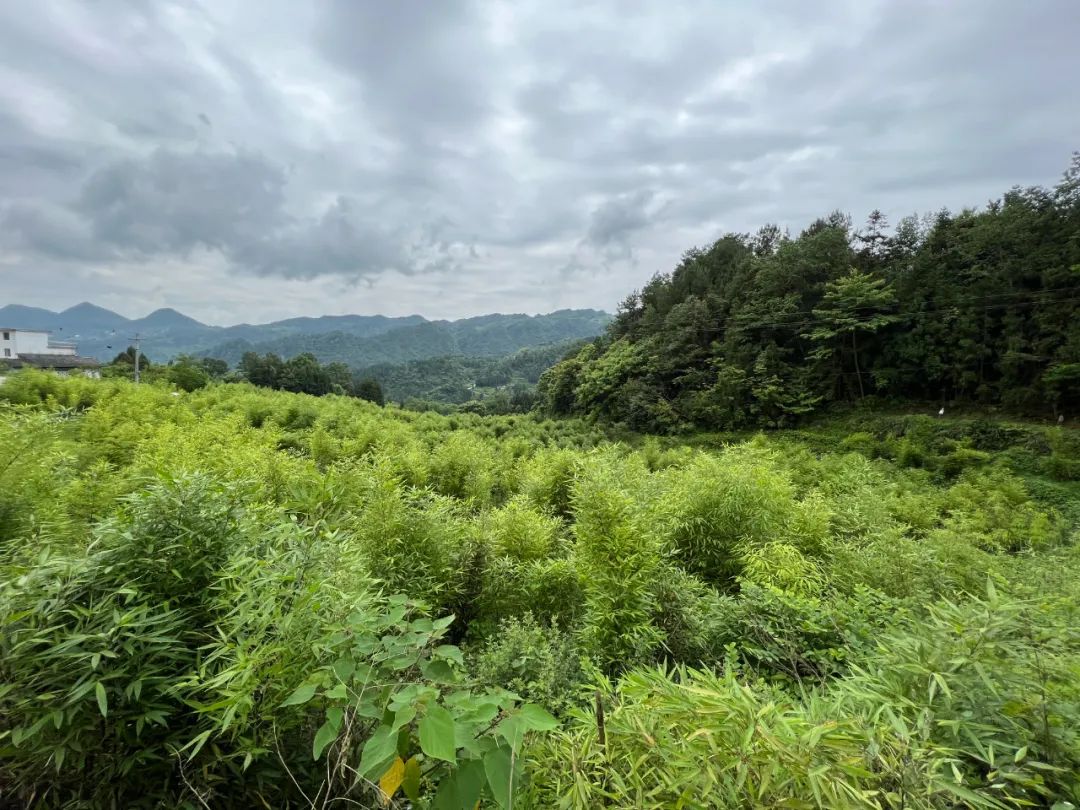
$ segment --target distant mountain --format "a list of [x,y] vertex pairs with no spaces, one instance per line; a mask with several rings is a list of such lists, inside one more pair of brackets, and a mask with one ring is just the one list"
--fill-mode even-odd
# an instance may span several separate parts
[[285,358],[309,351],[323,362],[343,362],[355,369],[381,364],[397,364],[443,356],[492,357],[507,355],[520,349],[591,337],[600,334],[610,320],[609,314],[595,310],[561,310],[550,314],[532,316],[521,314],[495,314],[453,321],[423,321],[411,326],[403,326],[374,335],[364,336],[337,331],[320,334],[287,335],[270,341],[231,340],[212,347],[204,353],[236,364],[245,352],[273,353]]
[[287,358],[310,350],[323,362],[342,361],[355,368],[380,363],[398,363],[447,355],[500,356],[522,348],[599,335],[611,317],[596,310],[566,310],[539,316],[494,314],[456,321],[429,321],[418,315],[400,317],[352,315],[292,318],[266,324],[243,324],[227,327],[208,326],[172,308],[159,309],[141,319],[131,319],[90,303],[82,303],[61,312],[13,304],[0,307],[0,326],[51,330],[58,338],[77,341],[80,354],[108,361],[129,345],[138,333],[144,353],[155,362],[166,361],[182,353],[219,357],[235,365],[246,351],[273,352]]
[[128,319],[114,312],[87,302],[83,302],[57,314],[57,322],[58,328],[63,329],[67,336],[76,334],[102,332],[117,329],[122,329],[130,323]]
[[[40,308],[13,304],[0,307],[0,326],[14,328],[29,328],[52,329],[53,320],[57,318],[59,314]],[[28,324],[39,324],[33,327]]]
[[161,308],[142,319],[129,322],[129,328],[133,327],[147,329],[201,329],[210,328],[198,321],[171,308]]

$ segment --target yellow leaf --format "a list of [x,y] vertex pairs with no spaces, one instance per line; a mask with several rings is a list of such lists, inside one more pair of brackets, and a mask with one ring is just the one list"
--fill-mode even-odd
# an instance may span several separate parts
[[379,786],[382,792],[383,805],[389,804],[391,798],[401,785],[405,776],[405,764],[399,755],[380,779]]

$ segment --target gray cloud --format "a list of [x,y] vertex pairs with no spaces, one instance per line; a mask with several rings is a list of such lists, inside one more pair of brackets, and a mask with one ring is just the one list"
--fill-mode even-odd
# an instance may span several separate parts
[[[311,4],[242,0],[235,3],[49,0],[35,5],[0,5],[0,272],[10,299],[61,307],[87,297],[140,314],[144,290],[209,319],[232,320],[350,310],[457,316],[496,310],[538,311],[569,305],[610,307],[655,271],[669,269],[685,249],[731,230],[752,231],[767,220],[798,230],[816,216],[841,207],[859,220],[873,207],[891,215],[981,203],[1013,184],[1052,183],[1080,141],[1074,78],[1080,71],[1080,15],[1073,0],[841,1],[824,6],[789,0],[730,5],[701,0],[656,4],[542,2],[321,0]],[[42,286],[44,271],[69,282]]]
[[593,211],[587,233],[584,242],[592,247],[612,250],[617,255],[627,257],[631,254],[630,241],[635,233],[647,227],[653,219],[648,208],[656,195],[650,190],[642,190],[607,199]]
[[259,154],[238,152],[232,153],[176,152],[159,149],[140,159],[125,159],[99,169],[90,176],[82,188],[74,208],[87,218],[95,235],[104,243],[145,255],[184,254],[199,246],[231,253],[279,228],[283,218],[286,178],[283,171]]

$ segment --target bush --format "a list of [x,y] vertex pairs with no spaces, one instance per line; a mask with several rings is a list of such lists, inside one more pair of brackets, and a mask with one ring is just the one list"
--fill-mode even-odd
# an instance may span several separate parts
[[988,465],[991,460],[991,455],[987,452],[964,447],[958,447],[940,459],[939,469],[942,474],[949,478],[955,478],[968,469],[978,468]]
[[557,623],[547,626],[539,624],[530,612],[519,618],[511,618],[501,622],[496,633],[475,653],[473,670],[480,683],[507,689],[528,701],[540,704],[557,715],[564,715],[578,703],[584,678],[578,653],[571,636],[560,629]]
[[[1055,807],[1078,802],[1077,706],[1080,504],[1074,482],[1047,477],[1080,457],[1078,441],[1065,429],[856,414],[832,424],[716,448],[721,436],[697,437],[698,449],[627,435],[617,444],[582,423],[409,412],[342,397],[315,398],[224,383],[173,397],[165,381],[142,385],[18,373],[0,391],[0,428],[0,805],[55,807],[280,807],[346,803],[423,808],[513,806],[582,806]],[[867,457],[902,442],[921,453],[923,469]],[[564,728],[548,740],[535,735],[560,723],[537,705],[521,706],[504,686],[558,710]],[[472,678],[455,643],[466,639],[481,678]],[[1014,596],[986,592],[988,576]]]
[[591,464],[576,478],[573,497],[575,548],[573,558],[584,582],[585,606],[580,633],[583,649],[608,671],[615,671],[654,657],[664,640],[662,632],[652,621],[657,611],[657,580],[661,559],[661,542],[645,527],[643,510],[639,507],[644,469],[631,461],[600,457],[591,458]]
[[1028,602],[991,595],[962,606],[945,602],[928,616],[901,622],[861,654],[861,664],[827,689],[808,689],[794,694],[740,680],[734,666],[719,674],[705,670],[635,670],[604,690],[602,722],[595,710],[580,714],[565,730],[539,741],[529,753],[530,806],[676,806],[688,796],[702,797],[701,807],[815,806],[828,808],[1070,806],[1080,798],[1077,722],[1080,717],[1080,691],[1074,668],[1080,663],[1075,601]]
[[511,557],[520,562],[545,558],[553,551],[562,523],[558,520],[547,516],[532,509],[524,498],[515,498],[506,505],[487,514],[484,529],[493,554]]
[[817,504],[797,502],[790,478],[776,465],[768,454],[752,450],[729,450],[719,457],[700,455],[684,467],[666,473],[664,494],[654,506],[656,523],[665,547],[678,558],[686,570],[721,588],[731,588],[742,571],[751,552],[773,542],[786,542],[798,549],[819,551],[825,541],[825,525],[813,517]]
[[879,457],[881,453],[877,440],[870,433],[864,432],[857,432],[846,437],[839,443],[839,449],[846,453],[852,452],[859,453],[864,456],[871,459]]

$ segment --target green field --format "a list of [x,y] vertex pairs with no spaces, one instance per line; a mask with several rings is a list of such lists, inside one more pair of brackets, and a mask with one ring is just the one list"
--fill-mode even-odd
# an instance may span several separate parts
[[0,389],[0,806],[77,808],[486,807],[846,808],[1072,807],[1080,802],[1080,436],[1075,429],[998,420],[854,412],[771,433],[644,438],[573,420],[416,413],[337,396],[315,397],[219,383],[193,392],[23,372]]

